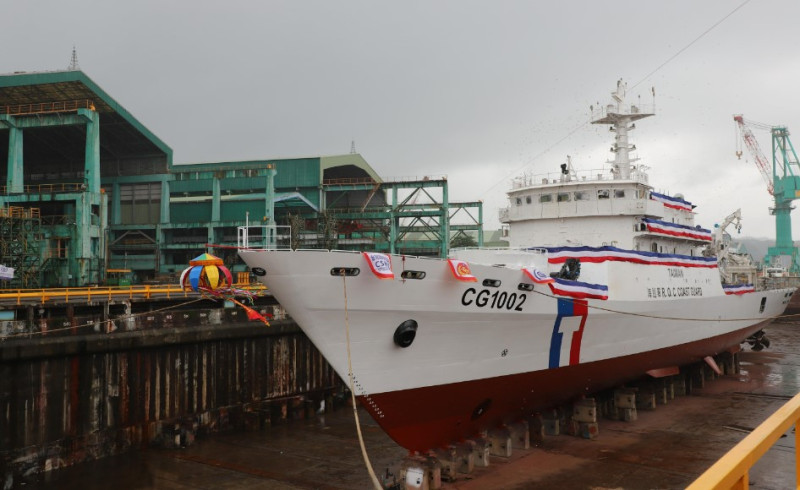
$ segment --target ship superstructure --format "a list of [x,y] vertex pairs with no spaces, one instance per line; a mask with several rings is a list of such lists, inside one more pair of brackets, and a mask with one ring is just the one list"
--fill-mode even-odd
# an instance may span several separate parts
[[647,169],[633,154],[637,147],[629,142],[629,133],[636,129],[636,121],[654,115],[653,106],[626,103],[626,84],[620,80],[612,96],[612,102],[604,107],[592,108],[592,124],[607,125],[615,137],[610,150],[613,156],[608,168],[576,172],[569,157],[559,173],[515,178],[508,193],[509,206],[500,210],[500,221],[508,225],[510,248],[517,248],[537,244],[543,246],[611,246],[631,250],[670,254],[697,255],[710,240],[710,231],[696,226],[694,220],[693,205],[679,194],[672,196],[656,192],[650,184]]

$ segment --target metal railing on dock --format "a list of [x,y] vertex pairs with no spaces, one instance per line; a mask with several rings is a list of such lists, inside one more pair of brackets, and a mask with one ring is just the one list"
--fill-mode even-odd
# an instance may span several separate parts
[[80,109],[96,110],[93,101],[86,99],[82,100],[62,101],[53,102],[15,105],[0,106],[0,114],[5,114],[19,116],[56,113],[69,112],[76,112]]
[[791,399],[721,458],[689,486],[686,490],[749,489],[749,470],[772,446],[790,427],[795,426],[794,434],[795,440],[795,463],[796,487],[800,488],[798,476],[800,472],[800,432],[797,425],[800,420],[800,393]]
[[[170,299],[194,297],[199,297],[198,293],[178,285],[143,285],[139,286],[110,286],[79,288],[59,288],[0,290],[0,304],[11,304],[18,305],[34,303],[44,304],[56,301],[65,303],[76,302],[85,302],[116,299]],[[261,284],[235,285],[243,289],[255,289],[262,290],[267,288]]]

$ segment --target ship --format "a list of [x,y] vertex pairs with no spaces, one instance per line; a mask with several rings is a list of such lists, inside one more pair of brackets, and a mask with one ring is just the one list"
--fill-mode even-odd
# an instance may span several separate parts
[[752,284],[723,284],[716,257],[705,253],[712,239],[711,231],[695,224],[695,206],[682,195],[656,191],[628,139],[637,121],[656,114],[651,107],[626,102],[627,85],[619,80],[608,105],[592,108],[591,123],[608,126],[615,137],[606,171],[577,172],[569,159],[553,175],[542,177],[524,175],[512,181],[507,207],[500,210],[500,220],[507,227],[509,247],[500,249],[471,248],[452,251],[447,258],[433,258],[355,251],[254,249],[243,244],[238,253],[253,273],[262,281],[343,379],[349,380],[360,403],[391,438],[412,452],[423,452],[480,436],[485,431],[526,418],[535,412],[646,376],[676,374],[679,367],[733,351],[784,311],[794,289],[759,290]]

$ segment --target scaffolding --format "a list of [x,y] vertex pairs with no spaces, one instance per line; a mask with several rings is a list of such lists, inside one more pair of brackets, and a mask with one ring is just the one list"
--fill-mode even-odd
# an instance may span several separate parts
[[0,281],[0,289],[40,288],[40,263],[41,217],[39,208],[26,208],[14,206],[0,208],[0,264],[14,269],[13,279]]
[[[475,234],[475,245],[483,246],[483,225],[482,202],[455,203],[449,201],[447,178],[442,176],[380,182],[369,179],[325,179],[322,187],[326,195],[325,214],[335,216],[338,233],[335,246],[341,249],[371,250],[414,255],[430,255],[446,257],[454,232],[458,235]],[[383,193],[382,199],[377,198],[377,193]]]

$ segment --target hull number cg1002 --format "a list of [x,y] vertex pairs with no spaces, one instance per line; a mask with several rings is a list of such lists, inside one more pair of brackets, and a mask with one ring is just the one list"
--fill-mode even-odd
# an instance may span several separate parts
[[483,308],[485,307],[497,309],[503,309],[517,311],[523,311],[522,307],[526,300],[526,294],[522,293],[508,293],[504,291],[491,291],[487,289],[482,289],[478,291],[474,288],[468,288],[463,294],[461,300],[462,305],[467,306],[473,305]]

